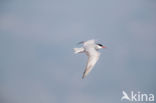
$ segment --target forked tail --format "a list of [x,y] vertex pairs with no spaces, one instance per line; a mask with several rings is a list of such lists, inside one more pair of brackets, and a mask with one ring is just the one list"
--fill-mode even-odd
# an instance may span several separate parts
[[84,52],[84,48],[75,48],[73,49],[75,54]]

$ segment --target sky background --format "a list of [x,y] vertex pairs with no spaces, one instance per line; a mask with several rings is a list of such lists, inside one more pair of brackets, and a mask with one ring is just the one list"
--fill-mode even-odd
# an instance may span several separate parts
[[[0,103],[121,103],[120,97],[121,98],[123,90],[129,93],[132,91],[144,93],[152,93],[156,95],[156,0],[1,0],[0,3]],[[76,44],[81,41],[89,40],[90,39],[95,39],[100,43],[107,47],[107,49],[100,50],[101,54],[101,57],[92,71],[83,81],[81,78],[87,61],[87,57],[84,54],[74,55],[72,48],[81,46]]]

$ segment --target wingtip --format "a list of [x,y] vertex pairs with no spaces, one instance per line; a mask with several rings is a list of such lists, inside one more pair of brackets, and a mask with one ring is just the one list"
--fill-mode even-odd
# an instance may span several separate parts
[[79,46],[79,44],[83,44],[85,42],[83,41],[77,43]]
[[83,79],[86,77],[83,75],[82,78]]
[[84,78],[85,77],[82,77],[82,81]]

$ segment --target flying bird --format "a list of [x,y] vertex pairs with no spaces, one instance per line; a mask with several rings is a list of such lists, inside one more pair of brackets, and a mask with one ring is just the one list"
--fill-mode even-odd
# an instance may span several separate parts
[[79,48],[74,48],[74,53],[76,54],[81,53],[85,53],[88,57],[88,61],[82,77],[82,79],[85,78],[92,69],[98,60],[100,55],[101,54],[97,51],[100,49],[105,48],[107,48],[101,44],[95,43],[95,40],[90,40],[86,41],[84,43],[84,41],[79,43],[79,44],[83,44],[83,47]]

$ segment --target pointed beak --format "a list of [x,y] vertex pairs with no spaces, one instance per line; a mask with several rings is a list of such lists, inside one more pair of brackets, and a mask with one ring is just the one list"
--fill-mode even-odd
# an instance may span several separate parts
[[102,46],[102,48],[108,48],[106,46]]

